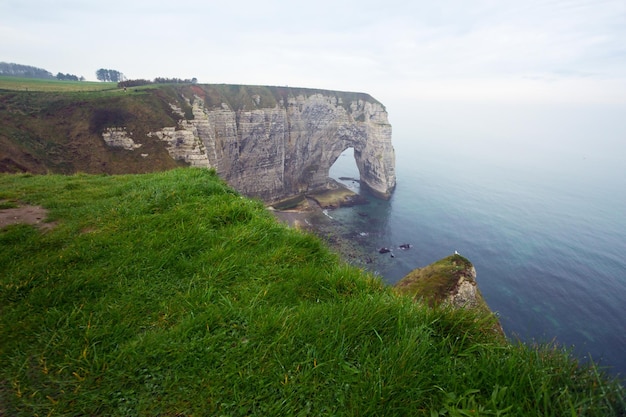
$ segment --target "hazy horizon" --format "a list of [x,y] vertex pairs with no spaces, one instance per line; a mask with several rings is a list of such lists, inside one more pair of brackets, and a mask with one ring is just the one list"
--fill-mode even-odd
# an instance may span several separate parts
[[387,106],[413,99],[466,103],[467,107],[476,102],[509,103],[626,103],[626,3],[620,0],[569,0],[510,2],[445,0],[438,2],[393,0],[384,4],[368,0],[320,1],[313,3],[288,3],[272,0],[260,3],[247,0],[232,3],[185,0],[170,4],[139,1],[82,2],[75,0],[7,0],[0,3],[0,60],[43,68],[53,73],[64,72],[94,80],[98,68],[116,69],[132,79],[161,77],[196,78],[202,83],[222,83],[293,86],[369,93]]

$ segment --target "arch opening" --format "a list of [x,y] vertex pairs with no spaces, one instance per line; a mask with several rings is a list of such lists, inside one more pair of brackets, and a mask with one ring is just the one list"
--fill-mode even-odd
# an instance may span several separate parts
[[353,147],[348,147],[340,154],[332,165],[329,170],[328,177],[332,179],[354,192],[360,195],[360,182],[361,174],[357,164],[354,152],[355,151]]

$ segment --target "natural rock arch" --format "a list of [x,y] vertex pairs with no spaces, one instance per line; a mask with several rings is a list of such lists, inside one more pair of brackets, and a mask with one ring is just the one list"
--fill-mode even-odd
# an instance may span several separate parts
[[353,179],[360,179],[361,175],[354,155],[354,147],[348,147],[339,153],[341,154],[331,163],[329,170],[329,177],[335,180],[342,177]]
[[[147,135],[163,142],[174,159],[183,160],[194,166],[215,168],[219,175],[234,188],[246,195],[272,202],[298,195],[327,188],[329,183],[329,169],[343,151],[352,146],[360,175],[361,185],[372,191],[377,197],[389,198],[396,184],[394,151],[391,141],[391,129],[385,108],[367,94],[273,87],[219,86],[195,86],[191,96],[181,95],[185,103],[169,103],[172,109],[180,118],[177,126],[165,128]],[[116,135],[133,135],[125,129],[116,129]]]
[[361,100],[351,103],[347,110],[338,104],[336,98],[319,94],[308,97],[297,97],[293,100],[299,103],[299,112],[288,113],[291,128],[285,161],[285,191],[290,195],[326,188],[328,182],[330,169],[342,152],[349,148],[354,148],[354,158],[360,174],[361,185],[366,187],[379,197],[388,199],[395,186],[395,154],[391,142],[391,127],[387,120],[387,114],[381,104]]

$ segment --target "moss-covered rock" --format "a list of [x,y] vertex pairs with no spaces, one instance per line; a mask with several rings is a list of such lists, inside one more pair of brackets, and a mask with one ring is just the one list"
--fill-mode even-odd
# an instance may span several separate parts
[[416,301],[421,301],[433,306],[445,304],[460,308],[472,308],[488,314],[492,313],[484,299],[477,285],[476,278],[476,271],[473,264],[466,258],[457,253],[442,259],[427,266],[413,270],[397,283],[395,287],[397,293],[412,297]]

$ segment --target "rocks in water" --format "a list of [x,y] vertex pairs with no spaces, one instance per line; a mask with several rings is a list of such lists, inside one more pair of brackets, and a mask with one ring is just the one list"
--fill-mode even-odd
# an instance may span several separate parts
[[[412,244],[408,243],[403,243],[398,246],[399,249],[403,250],[407,250],[411,248],[412,248]],[[392,250],[386,247],[381,247],[378,251],[381,254],[388,253],[392,252],[390,251]],[[393,253],[392,256],[393,258]]]
[[[382,247],[377,251],[381,254],[390,253],[392,258],[395,258],[395,256],[392,251],[392,250],[387,247]],[[398,246],[398,248],[404,251],[409,249],[413,246],[409,243],[403,243]]]

